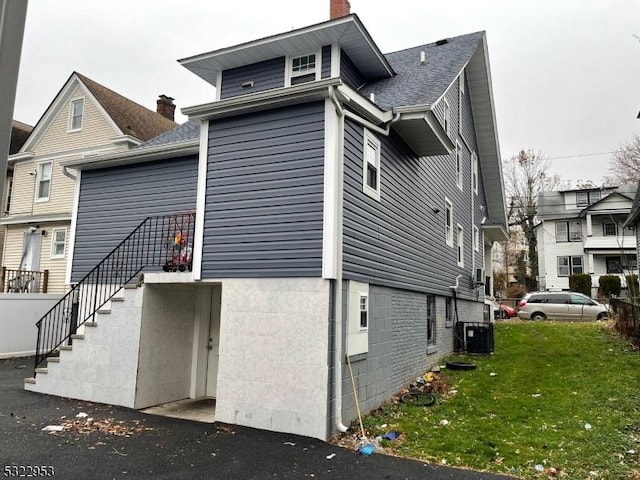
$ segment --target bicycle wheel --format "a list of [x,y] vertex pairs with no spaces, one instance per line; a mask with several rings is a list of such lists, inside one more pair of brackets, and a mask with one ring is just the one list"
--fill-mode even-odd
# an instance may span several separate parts
[[402,402],[406,404],[425,407],[434,405],[436,401],[435,395],[427,392],[409,392],[401,396]]

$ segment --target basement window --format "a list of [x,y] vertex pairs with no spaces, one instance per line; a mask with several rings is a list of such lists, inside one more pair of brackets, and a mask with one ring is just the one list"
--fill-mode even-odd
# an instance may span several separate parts
[[348,311],[347,355],[351,356],[366,353],[368,352],[368,334],[371,315],[371,307],[369,301],[369,284],[350,280],[348,286],[348,293],[347,297]]

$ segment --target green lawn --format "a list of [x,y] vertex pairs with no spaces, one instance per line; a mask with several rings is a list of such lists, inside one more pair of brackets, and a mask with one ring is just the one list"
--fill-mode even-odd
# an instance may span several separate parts
[[[509,322],[495,324],[495,353],[491,356],[475,356],[470,359],[478,365],[474,371],[442,371],[455,393],[439,397],[436,405],[428,408],[389,404],[363,421],[372,435],[380,435],[390,430],[398,430],[403,434],[400,440],[383,444],[389,453],[459,466],[508,474],[525,479],[547,478],[550,466],[557,469],[557,477],[571,480],[594,479],[640,479],[640,354],[630,348],[626,342],[612,335],[603,323]],[[537,474],[535,465],[542,465],[546,471]],[[453,359],[469,361],[469,357],[457,356]],[[441,425],[442,420],[448,420],[448,425]]]

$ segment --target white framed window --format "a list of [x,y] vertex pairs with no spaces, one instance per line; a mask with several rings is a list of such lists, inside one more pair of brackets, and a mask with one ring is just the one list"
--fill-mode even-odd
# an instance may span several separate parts
[[595,191],[590,191],[576,192],[576,205],[579,207],[584,207],[592,204],[598,202],[601,198],[601,194],[600,190],[593,190]]
[[578,242],[582,241],[581,221],[556,221],[556,243],[569,242]]
[[604,222],[603,225],[603,236],[617,236],[617,224],[614,222]]
[[457,227],[457,265],[460,267],[464,267],[464,230],[462,226],[458,224]]
[[51,258],[59,258],[64,257],[65,253],[66,237],[66,228],[60,228],[58,229],[53,229],[51,237],[52,237],[51,244]]
[[473,228],[473,243],[474,249],[475,251],[479,251],[480,239],[479,231],[478,227],[474,225]]
[[45,163],[40,163],[38,167],[37,175],[36,188],[36,200],[41,201],[45,201],[49,200],[50,192],[51,188],[52,166],[52,162],[47,162]]
[[558,256],[557,259],[558,277],[566,277],[572,274],[579,274],[583,273],[583,256]]
[[347,298],[348,308],[347,329],[348,327],[347,344],[347,355],[351,356],[368,352],[368,334],[371,317],[371,309],[369,301],[370,295],[369,284],[350,280],[348,283],[348,293]]
[[366,129],[364,129],[363,156],[363,192],[373,198],[380,201],[380,155],[381,145],[378,139]]
[[456,184],[461,191],[463,188],[463,169],[462,154],[462,150],[459,142],[456,142],[456,148],[455,152],[456,156]]
[[445,238],[447,246],[453,247],[454,236],[453,233],[453,206],[452,202],[445,198]]
[[479,182],[478,173],[478,158],[476,152],[472,152],[471,158],[472,162],[472,184],[473,190],[475,194],[478,194],[478,186]]
[[70,108],[69,127],[69,131],[77,131],[82,129],[83,122],[84,108],[84,99],[80,98],[71,101]]
[[286,86],[290,86],[320,80],[322,53],[319,51],[302,55],[287,57],[287,67],[285,78]]
[[359,296],[359,329],[364,330],[368,329],[368,316],[369,306],[368,297],[368,293],[361,292]]
[[450,133],[451,115],[449,102],[445,99],[447,98],[443,99],[444,109],[444,117],[443,122],[444,122],[443,126],[446,133],[449,137]]

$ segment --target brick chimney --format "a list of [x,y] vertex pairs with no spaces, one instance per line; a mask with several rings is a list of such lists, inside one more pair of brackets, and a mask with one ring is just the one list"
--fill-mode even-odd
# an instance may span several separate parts
[[157,101],[157,112],[169,120],[174,121],[174,114],[176,106],[173,102],[174,98],[167,96],[163,94],[159,95],[159,99]]
[[339,18],[350,14],[350,4],[348,0],[330,0],[330,18],[331,20]]

